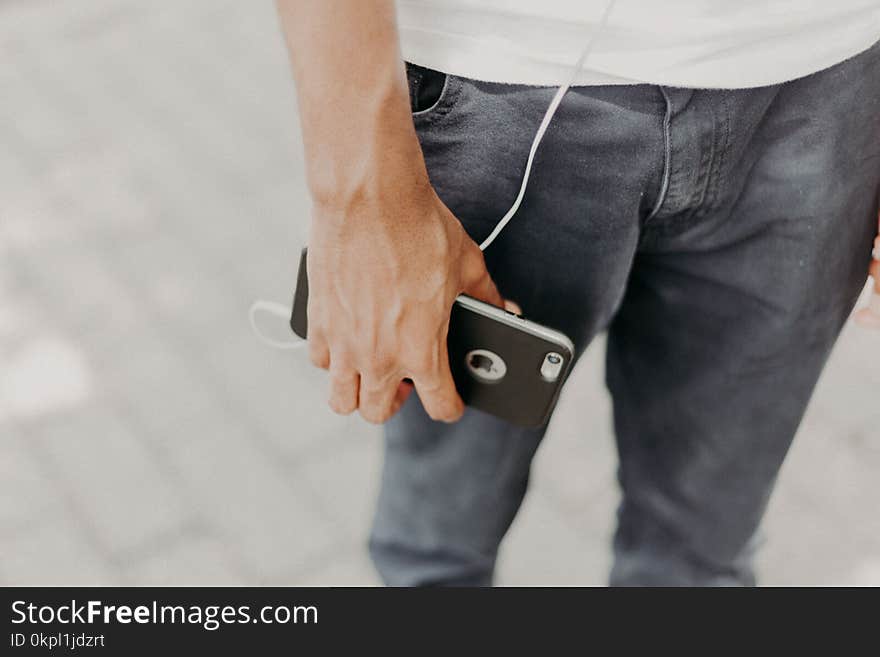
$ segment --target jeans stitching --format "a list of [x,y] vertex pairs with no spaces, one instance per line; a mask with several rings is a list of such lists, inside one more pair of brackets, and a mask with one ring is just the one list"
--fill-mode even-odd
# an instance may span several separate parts
[[695,208],[693,216],[696,220],[705,216],[716,207],[720,196],[721,182],[720,178],[723,173],[726,156],[730,143],[730,120],[729,103],[726,93],[722,92],[720,99],[720,105],[723,112],[721,131],[715,130],[716,134],[713,144],[713,161],[708,174],[709,178],[699,204]]
[[680,221],[685,222],[695,219],[704,214],[704,206],[709,196],[709,190],[713,183],[713,173],[717,160],[717,153],[719,137],[717,124],[713,113],[712,120],[712,135],[709,150],[702,149],[702,138],[701,141],[701,153],[699,165],[699,175],[695,187],[699,194],[698,200],[689,202],[690,208],[685,210],[685,214]]
[[[719,169],[719,160],[724,156],[724,149],[722,143],[721,131],[713,113],[711,139],[707,139],[705,134],[700,136],[699,157],[696,165],[698,174],[696,179],[691,187],[694,191],[693,195],[689,193],[685,196],[684,206],[673,214],[660,225],[655,226],[655,230],[664,235],[672,235],[691,225],[709,212],[709,205],[717,186],[717,177]],[[727,136],[725,123],[725,141]]]

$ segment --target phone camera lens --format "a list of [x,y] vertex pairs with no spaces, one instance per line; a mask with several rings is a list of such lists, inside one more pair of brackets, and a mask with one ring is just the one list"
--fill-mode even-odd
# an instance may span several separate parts
[[562,372],[564,360],[562,356],[555,352],[548,352],[545,356],[541,366],[540,373],[543,379],[549,382],[553,382],[557,380]]

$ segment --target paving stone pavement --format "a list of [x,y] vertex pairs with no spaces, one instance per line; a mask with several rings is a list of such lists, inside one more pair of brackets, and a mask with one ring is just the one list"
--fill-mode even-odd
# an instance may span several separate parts
[[[271,2],[91,0],[88,4],[43,0],[0,0],[0,404],[0,584],[376,584],[364,547],[381,458],[379,432],[355,418],[338,418],[324,408],[324,376],[308,367],[303,353],[268,351],[251,336],[245,314],[252,299],[290,297],[308,208],[293,92]],[[880,584],[880,335],[848,327],[828,367],[771,502],[759,568],[767,584]],[[503,584],[603,584],[610,561],[608,546],[617,494],[608,398],[602,386],[602,340],[591,348],[570,382],[534,467],[533,488],[500,554],[499,581]]]

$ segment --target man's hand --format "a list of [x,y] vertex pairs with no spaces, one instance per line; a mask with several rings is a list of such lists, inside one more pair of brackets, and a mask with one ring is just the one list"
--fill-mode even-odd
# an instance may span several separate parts
[[316,207],[309,247],[309,352],[314,365],[330,370],[330,406],[338,413],[348,414],[357,409],[366,420],[378,423],[386,421],[397,411],[412,388],[400,381],[411,378],[427,413],[436,420],[455,421],[463,413],[463,404],[455,389],[448,362],[446,338],[451,306],[461,291],[496,305],[504,304],[484,265],[483,254],[427,183],[415,189],[391,190],[369,201],[361,201],[344,210]]
[[436,420],[456,421],[464,406],[455,389],[448,362],[446,340],[451,308],[456,296],[461,292],[501,306],[501,299],[485,267],[482,253],[432,189],[412,120],[404,66],[400,56],[393,0],[277,0],[296,81],[308,181],[314,205],[308,255],[309,295],[308,318],[310,356],[316,365],[331,370],[330,406],[340,414],[359,410],[368,421],[383,422],[396,412],[412,388],[400,381],[411,378],[429,415]]

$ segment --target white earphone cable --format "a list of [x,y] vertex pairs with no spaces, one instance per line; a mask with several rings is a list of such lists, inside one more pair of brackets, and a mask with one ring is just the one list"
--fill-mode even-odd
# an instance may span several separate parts
[[264,300],[257,300],[251,306],[249,310],[249,319],[252,331],[258,339],[268,346],[278,349],[288,350],[301,348],[308,343],[304,340],[286,341],[282,341],[267,337],[259,328],[256,321],[256,315],[260,312],[264,312],[280,318],[286,322],[290,318],[291,310],[289,306],[276,302]]
[[[537,150],[564,96],[576,80],[592,51],[596,41],[607,25],[613,8],[617,0],[609,0],[598,23],[592,30],[586,45],[577,61],[572,68],[571,74],[567,82],[558,88],[545,113],[533,139],[527,160],[519,191],[512,205],[494,227],[490,234],[478,247],[483,251],[491,245],[512,219],[520,207],[524,197]],[[288,306],[272,301],[258,300],[252,304],[249,313],[251,327],[256,337],[269,346],[278,349],[298,349],[308,343],[304,340],[290,341],[279,341],[265,336],[258,327],[256,321],[256,313],[265,312],[285,320],[289,319],[291,310]]]
[[531,146],[521,184],[518,194],[512,205],[505,214],[498,222],[488,237],[478,247],[483,251],[491,245],[517,212],[524,198],[534,159],[539,146],[564,96],[576,80],[592,51],[597,38],[607,25],[616,0],[609,0],[605,7],[601,19],[591,33],[587,43],[579,58],[572,68],[571,74],[568,81],[558,88],[537,130]]

